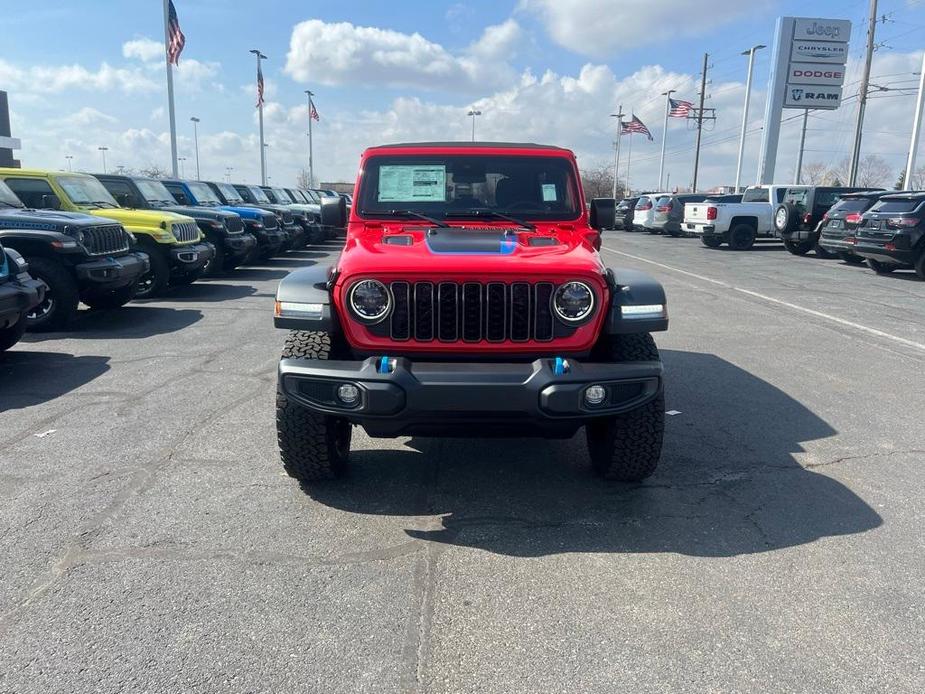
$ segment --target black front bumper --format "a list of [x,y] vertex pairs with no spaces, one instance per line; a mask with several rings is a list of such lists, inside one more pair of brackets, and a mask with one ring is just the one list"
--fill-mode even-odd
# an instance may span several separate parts
[[105,289],[116,289],[130,284],[136,281],[150,269],[149,260],[146,253],[132,252],[122,256],[102,258],[80,263],[74,266],[76,276],[81,283],[91,284],[98,288]]
[[44,282],[29,278],[27,279],[11,279],[0,284],[0,329],[8,327],[17,322],[30,310],[41,302],[44,298],[46,288]]
[[[542,358],[529,363],[452,363],[414,362],[405,358],[372,357],[361,361],[325,361],[301,359],[282,359],[279,365],[278,388],[289,398],[316,412],[339,416],[364,427],[370,435],[388,437],[404,435],[505,436],[509,437],[532,436],[556,437],[570,436],[587,421],[632,410],[652,400],[662,390],[662,366],[660,362],[586,363],[568,360],[564,373],[557,373],[557,360]],[[360,389],[360,402],[350,408],[337,399],[338,386],[349,383]],[[608,395],[601,405],[591,406],[583,398],[589,385],[603,385]]]
[[235,258],[246,258],[257,245],[257,239],[250,233],[243,232],[241,233],[226,235],[223,240],[223,246],[226,253]]
[[188,274],[202,269],[215,255],[215,248],[210,243],[197,243],[170,247],[169,258],[172,272],[178,274]]

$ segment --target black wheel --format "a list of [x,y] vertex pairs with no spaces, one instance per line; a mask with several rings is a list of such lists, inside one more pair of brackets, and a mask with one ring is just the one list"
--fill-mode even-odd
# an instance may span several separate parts
[[[279,390],[277,396],[276,414],[278,441],[282,464],[287,473],[304,485],[313,482],[339,477],[346,473],[351,439],[352,426],[346,419],[315,413],[287,399]],[[322,332],[291,331],[287,337],[281,358],[327,359],[341,355],[344,349],[330,334]]]
[[647,228],[648,233],[653,235],[657,235],[661,233],[661,230],[653,227],[654,228]]
[[838,255],[844,262],[855,265],[859,265],[864,263],[865,259],[852,253],[848,252],[839,252]]
[[868,267],[880,275],[885,275],[891,273],[898,268],[896,265],[888,264],[869,258],[865,260]]
[[22,315],[17,322],[11,326],[0,329],[0,352],[4,352],[19,342],[25,333],[27,325],[27,319]]
[[709,248],[717,248],[721,246],[722,242],[722,238],[717,236],[701,236],[701,241],[703,245]]
[[[586,426],[586,437],[591,461],[596,473],[605,478],[629,482],[640,481],[653,474],[658,464],[661,453],[664,429],[664,394],[660,392],[657,397],[645,405],[625,413],[597,420]],[[660,359],[657,347],[651,335],[643,334],[618,336],[608,347],[609,358],[614,361],[656,361]]]
[[216,276],[221,275],[230,269],[226,250],[220,241],[217,243],[213,244],[214,251],[214,255],[204,266],[202,274],[209,276]]
[[794,255],[803,256],[809,253],[815,246],[814,242],[810,241],[795,241],[786,239],[782,241],[787,251]]
[[925,280],[925,248],[921,249],[918,257],[914,265],[915,272],[919,279]]
[[84,293],[81,297],[81,300],[90,307],[94,309],[112,309],[119,308],[123,306],[134,298],[136,293],[137,285],[133,283],[120,288],[106,291],[104,290],[98,290]]
[[78,285],[71,272],[55,260],[41,257],[29,257],[28,259],[30,273],[34,278],[43,281],[47,287],[44,300],[27,314],[27,329],[36,332],[58,330],[66,327],[76,316],[80,297]]
[[753,246],[757,236],[757,232],[754,226],[747,224],[738,224],[729,231],[729,245],[732,250],[748,250]]
[[817,242],[813,248],[814,253],[817,258],[824,259],[833,259],[837,257],[835,254],[825,249]]
[[165,252],[158,248],[146,245],[143,249],[149,257],[150,269],[139,280],[135,296],[139,299],[147,299],[160,295],[167,288],[170,278],[170,269]]
[[311,225],[309,233],[309,245],[317,245],[322,243],[327,239],[324,230],[318,225]]

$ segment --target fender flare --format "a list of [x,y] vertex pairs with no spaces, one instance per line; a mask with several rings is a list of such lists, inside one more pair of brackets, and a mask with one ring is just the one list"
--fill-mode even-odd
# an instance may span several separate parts
[[[608,268],[605,273],[611,290],[611,301],[602,329],[603,333],[611,335],[658,332],[668,330],[667,298],[663,286],[654,277],[642,271],[628,268]],[[662,312],[628,317],[623,314],[623,306],[658,306],[662,307]]]
[[[293,330],[319,331],[332,333],[339,330],[339,325],[333,304],[332,291],[338,273],[333,265],[316,265],[291,272],[281,280],[277,290],[273,324],[278,328]],[[299,316],[297,311],[287,310],[287,304],[321,305],[321,312],[310,315]]]

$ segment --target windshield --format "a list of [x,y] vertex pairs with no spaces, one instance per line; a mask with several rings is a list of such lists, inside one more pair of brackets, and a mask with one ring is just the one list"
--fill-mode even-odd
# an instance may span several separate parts
[[272,188],[275,195],[280,202],[284,204],[289,204],[293,202],[293,201],[289,194],[284,190],[280,188]]
[[769,195],[769,190],[766,188],[747,188],[742,196],[742,203],[751,202],[770,202]]
[[188,181],[187,185],[200,205],[220,205],[221,201],[210,187],[210,186],[202,182]]
[[161,181],[145,179],[135,179],[134,182],[146,201],[153,204],[158,204],[175,205],[176,201]]
[[105,187],[95,178],[88,176],[60,176],[56,181],[75,205],[84,206],[107,207],[117,208],[119,205]]
[[226,201],[230,204],[234,204],[243,202],[243,199],[236,189],[231,184],[225,183],[217,183],[216,185],[221,192]]
[[867,210],[875,200],[863,197],[845,198],[839,200],[830,210],[830,217],[832,213],[852,212],[861,212]]
[[255,199],[259,202],[266,203],[270,203],[269,199],[263,190],[257,186],[252,185],[250,186],[245,186],[251,193]]
[[321,199],[317,192],[313,190],[306,190],[302,192],[307,198],[311,202],[315,204],[320,204]]
[[[19,208],[23,206],[21,202],[5,182],[0,181],[0,207],[5,207],[10,206]],[[0,255],[0,262],[4,258]]]
[[287,191],[294,200],[299,203],[306,203],[309,201],[302,192],[296,189],[287,189]]
[[892,200],[880,200],[871,210],[871,212],[888,213],[904,213],[913,212],[922,203],[922,199],[894,199]]
[[580,214],[574,171],[569,160],[561,157],[538,156],[469,155],[372,156],[365,165],[359,198],[360,215],[373,215],[397,210],[408,211],[439,217],[463,216],[475,212],[490,215],[507,214],[522,218],[559,220],[574,219]]

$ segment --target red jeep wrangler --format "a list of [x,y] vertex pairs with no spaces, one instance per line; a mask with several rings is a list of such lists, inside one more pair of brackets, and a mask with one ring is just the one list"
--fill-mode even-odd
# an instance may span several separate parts
[[469,143],[423,143],[373,147],[363,153],[349,221],[343,199],[324,199],[321,213],[324,226],[348,228],[345,248],[333,265],[308,267],[291,273],[280,282],[275,307],[275,326],[290,330],[279,366],[277,409],[278,439],[285,471],[304,484],[345,472],[353,425],[362,426],[372,436],[571,437],[584,425],[593,467],[604,477],[628,481],[644,479],[655,470],[660,455],[664,424],[663,369],[651,332],[667,329],[666,299],[662,285],[641,271],[607,268],[599,253],[600,229],[613,227],[614,200],[596,198],[586,210],[575,157],[570,150],[533,144]]

